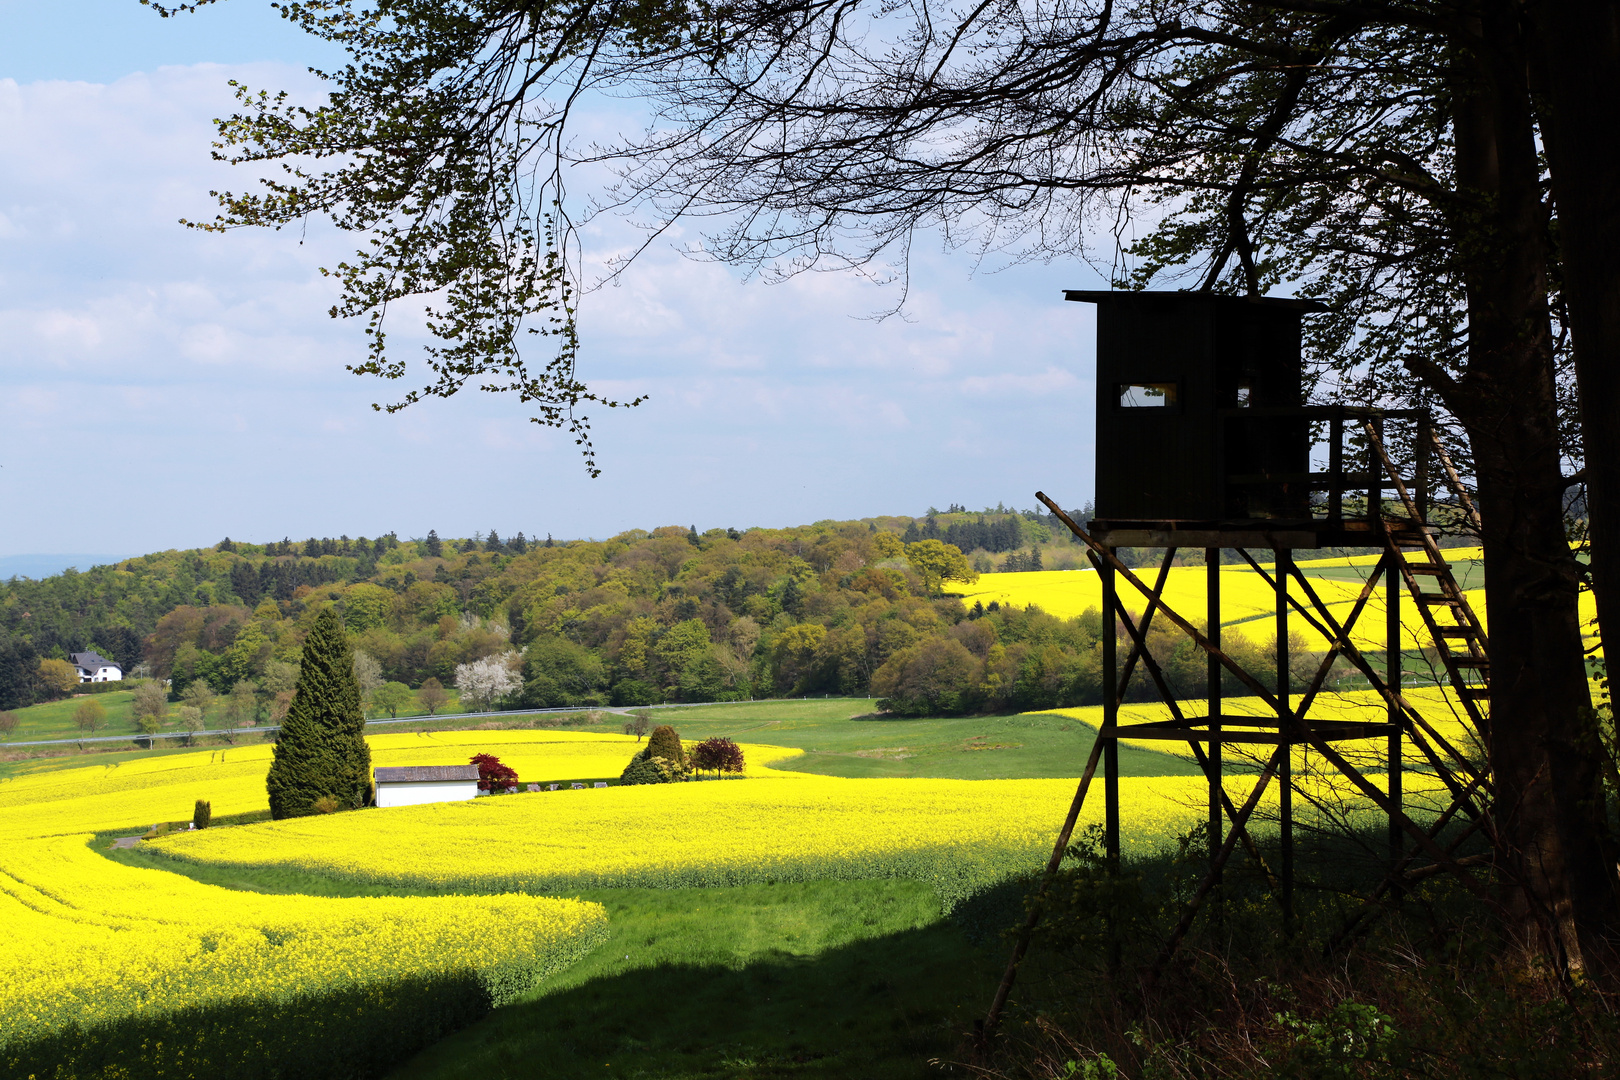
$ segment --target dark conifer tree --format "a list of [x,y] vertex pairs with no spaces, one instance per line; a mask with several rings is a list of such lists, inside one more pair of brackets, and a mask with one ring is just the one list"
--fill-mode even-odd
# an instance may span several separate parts
[[554,543],[551,534],[548,533],[547,538],[545,542],[545,547],[550,548],[554,546]]
[[689,526],[689,531],[687,535],[688,542],[693,546],[700,546],[700,538],[695,528],[695,524]]
[[370,754],[363,737],[364,725],[360,691],[353,669],[353,654],[343,624],[334,607],[319,612],[304,643],[293,701],[281,730],[266,784],[273,819],[308,815],[318,811],[318,801],[329,797],[339,810],[364,806],[371,799]]
[[492,529],[489,533],[484,543],[485,550],[492,553],[499,553],[504,549],[504,545],[499,536],[497,531]]
[[[432,557],[442,557],[442,543],[435,530],[431,529],[424,543],[424,550],[426,555]],[[382,543],[380,538],[378,544]]]
[[256,604],[262,594],[262,589],[259,574],[253,564],[243,559],[233,564],[230,573],[231,590],[247,605],[251,607]]
[[520,555],[525,553],[528,547],[528,543],[522,531],[520,531],[507,545],[509,551],[515,555]]
[[3,630],[0,630],[0,708],[21,708],[33,704],[35,697],[35,675],[40,657],[31,643],[20,639],[8,639]]

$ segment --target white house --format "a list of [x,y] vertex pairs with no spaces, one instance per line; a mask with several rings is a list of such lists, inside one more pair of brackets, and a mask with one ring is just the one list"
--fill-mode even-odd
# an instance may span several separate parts
[[381,767],[374,768],[376,806],[381,807],[412,805],[434,802],[470,800],[478,795],[479,768],[476,764],[464,765]]
[[122,681],[122,669],[118,664],[101,656],[94,651],[70,653],[70,661],[77,670],[81,682]]

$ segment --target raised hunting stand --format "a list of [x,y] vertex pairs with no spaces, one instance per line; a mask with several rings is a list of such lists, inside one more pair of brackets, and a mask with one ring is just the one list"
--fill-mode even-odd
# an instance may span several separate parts
[[[1209,869],[1145,979],[1151,984],[1178,947],[1239,841],[1252,845],[1246,824],[1273,778],[1279,782],[1280,849],[1276,891],[1286,931],[1294,922],[1292,750],[1309,746],[1388,817],[1389,870],[1362,912],[1400,883],[1419,854],[1456,873],[1476,892],[1486,888],[1453,854],[1469,834],[1492,829],[1480,797],[1490,789],[1483,767],[1441,735],[1402,693],[1400,598],[1404,590],[1417,606],[1453,693],[1482,744],[1489,738],[1487,638],[1439,549],[1430,515],[1431,469],[1437,465],[1459,508],[1477,529],[1477,516],[1424,411],[1305,405],[1300,320],[1323,307],[1313,301],[1179,293],[1068,291],[1065,299],[1098,305],[1095,514],[1083,528],[1042,492],[1038,497],[1085,545],[1102,583],[1103,718],[1093,749],[1007,969],[981,1030],[981,1044],[993,1034],[1100,763],[1103,772],[1105,860],[1117,870],[1120,851],[1119,740],[1185,741],[1208,780]],[[1220,571],[1223,551],[1231,551],[1274,590],[1277,654],[1274,692],[1222,650]],[[1294,564],[1293,551],[1326,547],[1378,549],[1382,555],[1341,623]],[[1185,712],[1145,644],[1154,618],[1171,621],[1207,655],[1207,701],[1201,713]],[[1312,710],[1334,664],[1341,657],[1356,667],[1385,702],[1383,721],[1313,717]],[[1402,795],[1403,739],[1450,790],[1450,806],[1426,827],[1407,816]],[[1204,630],[1162,598],[1178,548],[1202,548],[1208,570]],[[1328,641],[1328,650],[1302,694],[1292,694],[1288,646],[1291,611]],[[1254,789],[1236,806],[1224,789],[1223,746],[1270,747]],[[1120,724],[1120,705],[1139,666],[1153,682],[1170,715],[1166,720]],[[1384,588],[1385,648],[1381,672],[1354,643],[1351,634],[1381,584]],[[1383,785],[1366,776],[1334,744],[1370,738],[1382,746]],[[1229,673],[1266,706],[1263,717],[1222,711],[1222,673]],[[1151,586],[1117,558],[1116,548],[1162,548],[1163,559]],[[1121,579],[1146,602],[1140,615],[1132,615],[1118,594]],[[1440,837],[1459,812],[1471,820],[1460,836]],[[1393,444],[1409,467],[1404,476],[1387,449]],[[1270,572],[1249,552],[1270,549]],[[1122,666],[1117,655],[1121,627],[1129,647]]]

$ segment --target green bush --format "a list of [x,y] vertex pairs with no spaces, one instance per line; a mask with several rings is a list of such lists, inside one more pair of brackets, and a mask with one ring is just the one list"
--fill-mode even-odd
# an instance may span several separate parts
[[678,733],[672,726],[661,725],[652,731],[646,747],[640,756],[647,758],[662,757],[668,759],[678,767],[684,770],[686,763],[685,756]]
[[661,757],[645,758],[638,754],[626,768],[620,778],[620,785],[628,785],[670,783],[684,778],[684,774],[669,759]]
[[211,821],[211,801],[197,799],[194,808],[193,824],[196,829],[203,829],[208,827]]

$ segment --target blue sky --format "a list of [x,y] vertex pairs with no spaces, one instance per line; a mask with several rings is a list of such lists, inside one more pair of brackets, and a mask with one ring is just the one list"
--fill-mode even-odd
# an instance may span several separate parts
[[[814,274],[771,286],[675,254],[680,232],[654,248],[617,285],[586,296],[582,310],[583,376],[618,396],[651,395],[641,409],[594,415],[601,479],[587,479],[570,439],[528,422],[518,402],[474,393],[384,416],[369,409],[398,388],[344,372],[364,352],[361,327],[326,317],[335,292],[318,270],[342,260],[357,240],[316,226],[303,233],[196,234],[176,221],[212,216],[209,189],[244,186],[248,178],[209,159],[210,120],[230,109],[229,79],[309,94],[319,88],[306,70],[335,56],[284,25],[264,0],[227,0],[191,16],[162,20],[134,0],[0,0],[0,335],[0,557],[33,552],[132,552],[213,543],[225,535],[253,540],[340,534],[465,535],[477,530],[602,537],[630,527],[787,525],[964,503],[1032,505],[1038,487],[1075,506],[1091,494],[1092,309],[1062,302],[1061,289],[1102,284],[1080,262],[976,273],[968,255],[919,244],[907,317],[877,322],[865,317],[892,303],[890,292],[844,274]],[[586,234],[586,259],[598,265],[627,239],[610,227]]]

